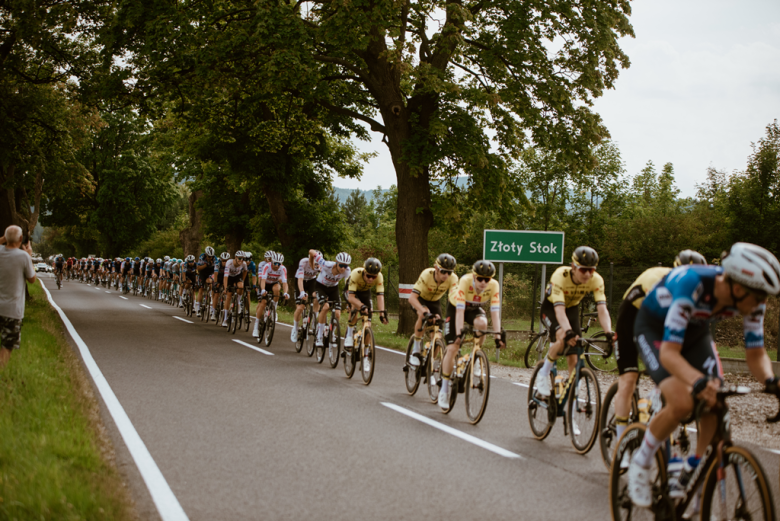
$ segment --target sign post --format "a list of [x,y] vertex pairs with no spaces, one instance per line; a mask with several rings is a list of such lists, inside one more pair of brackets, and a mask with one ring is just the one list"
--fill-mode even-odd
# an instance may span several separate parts
[[503,309],[503,263],[533,263],[542,265],[541,288],[541,299],[544,299],[546,271],[546,264],[563,264],[564,232],[550,231],[487,230],[483,231],[483,259],[499,263],[500,303]]

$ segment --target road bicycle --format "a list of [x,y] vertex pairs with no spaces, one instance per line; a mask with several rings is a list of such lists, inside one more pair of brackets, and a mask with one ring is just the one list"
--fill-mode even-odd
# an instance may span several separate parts
[[191,317],[193,313],[193,302],[194,298],[193,287],[191,286],[183,289],[182,300],[183,308],[186,316]]
[[243,295],[237,295],[237,286],[229,286],[226,290],[226,294],[233,294],[230,309],[228,309],[227,320],[228,324],[227,331],[232,334],[235,334],[237,330],[241,329],[244,317],[243,303],[241,301]]
[[545,355],[549,348],[550,342],[550,332],[546,325],[542,321],[541,326],[541,331],[532,335],[529,341],[529,343],[524,354],[524,363],[527,368],[534,368],[538,361],[543,360]]
[[[323,335],[323,339],[322,346],[316,346],[316,339],[315,342],[315,350],[317,363],[322,363],[325,357],[325,353],[329,352],[329,361],[332,368],[337,366],[341,348],[340,324],[336,316],[335,302],[329,300],[327,303],[329,307],[330,319],[327,331],[328,335]],[[312,322],[319,322],[313,319]],[[313,336],[316,338],[316,334]]]
[[57,287],[58,290],[61,289],[62,284],[61,279],[61,274],[57,273],[55,273],[55,275]]
[[[629,459],[641,445],[647,426],[638,422],[628,427],[618,442],[610,469],[610,505],[613,520],[655,519],[668,520],[682,519],[701,487],[700,519],[771,521],[775,519],[774,503],[766,474],[759,462],[748,449],[733,444],[731,439],[729,410],[725,399],[733,396],[765,391],[753,391],[743,386],[724,386],[718,391],[716,406],[710,411],[715,413],[717,424],[715,436],[702,453],[701,459],[685,483],[680,479],[681,492],[677,498],[670,497],[667,452],[662,450],[657,451],[652,469],[652,506],[648,509],[636,507],[631,500],[628,493],[627,469],[620,463],[625,459]],[[697,421],[705,409],[703,402],[698,402],[693,415]],[[779,413],[766,421],[777,422],[780,418]]]
[[199,310],[201,321],[208,322],[210,318],[210,309],[212,301],[212,288],[215,283],[207,281],[203,283],[203,290],[201,299],[199,305]]
[[[483,416],[488,402],[490,386],[490,368],[488,358],[482,347],[485,335],[500,334],[502,342],[506,343],[506,332],[474,330],[469,324],[464,324],[458,349],[455,369],[451,376],[450,392],[448,413],[453,409],[459,393],[465,393],[465,407],[470,423],[475,424],[479,422]],[[468,345],[472,347],[466,355],[461,356],[461,350]]]
[[558,377],[557,364],[553,364],[550,376],[553,392],[549,397],[543,397],[537,393],[536,380],[544,362],[538,363],[531,377],[528,394],[528,416],[531,429],[536,439],[543,440],[548,436],[558,417],[564,417],[564,435],[569,435],[576,452],[583,455],[589,452],[595,443],[599,429],[601,398],[598,381],[593,370],[585,366],[583,355],[584,343],[583,339],[579,339],[574,347],[568,346],[564,353],[564,357],[576,349],[577,361],[574,371],[570,372],[568,378]]
[[240,298],[243,303],[242,308],[241,318],[243,321],[244,326],[244,331],[248,332],[250,326],[251,320],[251,301],[250,299],[251,289],[245,289],[242,294]]
[[259,326],[258,344],[264,342],[266,347],[270,347],[273,339],[277,317],[277,307],[278,303],[274,300],[274,296],[271,292],[267,292],[262,298],[265,299],[267,303],[263,314],[259,321],[260,321]]
[[[619,382],[615,381],[610,387],[604,397],[602,402],[599,432],[599,441],[602,457],[607,469],[610,468],[617,441],[617,433],[614,404]],[[632,395],[629,413],[628,426],[637,421],[647,425],[652,418],[663,407],[663,399],[659,389],[655,388],[647,398],[641,398],[637,384]],[[691,447],[687,425],[694,419],[691,417],[683,422],[668,442],[668,451],[674,446],[679,454],[687,455]],[[639,375],[647,375],[647,370],[642,370]]]
[[445,346],[440,331],[444,323],[443,319],[429,313],[424,318],[422,326],[418,331],[423,333],[422,337],[425,341],[418,356],[419,366],[414,366],[409,363],[411,358],[414,344],[414,335],[410,338],[406,353],[406,363],[403,368],[405,375],[406,388],[409,394],[413,395],[417,392],[421,379],[425,379],[427,385],[430,401],[435,404],[438,400],[438,395],[441,385],[441,367]]
[[[310,321],[316,324],[316,315],[314,315],[313,304],[314,296],[309,296],[304,306],[298,329],[297,339],[295,343],[295,349],[299,354],[305,344],[307,347],[307,353],[310,357],[313,353],[314,333],[317,331],[310,325]],[[315,316],[315,321],[310,319]],[[310,351],[309,345],[313,346]]]
[[355,310],[351,313],[361,313],[362,327],[360,329],[356,328],[353,335],[353,347],[344,347],[344,351],[341,356],[344,358],[344,365],[345,373],[348,378],[352,378],[357,364],[359,366],[362,378],[365,385],[369,385],[372,381],[375,369],[376,357],[376,350],[372,325],[372,319],[373,311],[369,309],[362,313],[358,310]]

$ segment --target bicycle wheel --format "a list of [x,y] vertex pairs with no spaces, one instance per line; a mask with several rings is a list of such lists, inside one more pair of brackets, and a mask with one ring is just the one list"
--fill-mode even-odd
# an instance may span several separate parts
[[405,363],[403,369],[405,373],[405,382],[408,393],[413,396],[417,392],[420,382],[421,370],[421,366],[418,365],[417,367],[410,365],[409,361],[412,355],[412,351],[414,346],[414,335],[409,340],[406,352]]
[[306,353],[309,358],[314,354],[315,350],[316,337],[317,323],[317,317],[314,315],[310,315],[310,319],[308,325],[305,342],[306,346]]
[[428,366],[426,378],[426,382],[428,390],[428,396],[432,403],[438,403],[438,396],[441,386],[441,368],[443,355],[445,348],[443,342],[440,338],[436,338],[427,359]]
[[[616,361],[614,351],[610,353],[610,348],[608,340],[606,338],[606,334],[602,331],[586,339],[585,348],[583,355],[587,364],[595,371],[608,372],[613,372],[617,371]],[[609,356],[604,356],[609,352]]]
[[662,449],[656,452],[654,464],[651,468],[651,480],[654,502],[650,509],[635,506],[629,497],[627,469],[632,455],[640,448],[646,428],[645,424],[635,423],[628,427],[618,442],[610,469],[610,485],[609,489],[610,505],[613,520],[638,521],[654,521],[658,519],[674,519],[673,505],[666,494],[668,489],[666,469]]
[[239,297],[238,295],[234,295],[233,303],[232,301],[231,306],[231,310],[229,314],[231,322],[230,321],[228,329],[231,330],[231,334],[235,334],[237,329],[241,330],[240,329],[239,321],[240,317],[238,301]]
[[[536,395],[536,378],[544,363],[539,362],[536,367],[530,381],[528,393],[528,406],[527,410],[530,426],[535,439],[542,440],[548,436],[557,417],[557,402],[553,393],[549,398],[544,399]],[[553,389],[555,388],[554,383],[554,378],[551,372],[549,376]]]
[[307,324],[308,315],[304,308],[304,313],[302,317],[302,326],[298,328],[298,335],[295,344],[295,352],[300,353],[302,349],[306,339],[306,328],[305,324]]
[[489,399],[490,377],[489,362],[487,356],[483,350],[479,349],[474,354],[465,377],[465,403],[467,415],[471,424],[475,424],[479,422],[484,414]]
[[709,467],[703,486],[701,515],[700,519],[724,519],[766,521],[775,519],[772,497],[764,470],[752,453],[743,447],[729,446],[724,449],[724,458],[723,481],[718,479],[719,469],[717,462]]
[[243,313],[244,325],[244,331],[248,333],[251,323],[251,300],[249,297],[249,293],[245,289],[244,302],[244,309]]
[[576,384],[571,386],[567,407],[567,417],[570,437],[575,450],[580,454],[585,454],[591,450],[598,436],[600,416],[601,398],[598,382],[594,372],[586,367],[580,370],[580,376]]
[[270,311],[266,325],[264,337],[266,347],[270,347],[274,334],[277,315],[275,306],[273,302],[269,302],[267,306],[270,306]]
[[373,334],[373,332],[369,326],[365,331],[364,337],[362,339],[362,350],[358,352],[359,356],[357,361],[360,365],[361,374],[365,385],[369,385],[371,383],[374,373],[376,363],[375,348]]
[[341,344],[340,327],[338,320],[336,320],[334,315],[332,321],[332,325],[330,333],[330,338],[328,346],[328,353],[329,363],[331,368],[336,368],[339,361]]
[[524,363],[527,368],[533,368],[537,362],[543,359],[544,355],[549,347],[549,335],[546,330],[542,333],[533,335],[524,354]]
[[345,348],[342,353],[342,355],[344,358],[344,366],[345,374],[349,380],[354,374],[356,366],[356,362],[358,358],[356,354],[360,352],[360,347],[362,344],[362,337],[359,336],[357,340],[357,345],[354,345],[352,349],[348,350]]
[[[615,421],[615,399],[618,388],[618,382],[614,382],[608,390],[602,402],[599,426],[599,440],[602,457],[606,467],[609,470],[617,442],[617,431]],[[635,392],[632,395],[629,417],[629,424],[638,419],[638,406]]]
[[316,354],[315,356],[318,363],[322,363],[325,357],[325,353],[327,349],[330,339],[330,331],[326,330],[323,334],[323,346],[316,346],[315,350]]

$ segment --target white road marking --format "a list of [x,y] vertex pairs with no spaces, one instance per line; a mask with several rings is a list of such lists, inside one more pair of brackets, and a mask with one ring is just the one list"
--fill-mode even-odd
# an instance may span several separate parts
[[107,291],[109,290],[105,291],[105,293],[109,293],[110,295],[111,291]]
[[163,521],[184,521],[189,519],[171,489],[110,386],[93,358],[89,349],[77,332],[61,308],[54,302],[50,292],[41,282],[50,303],[57,311],[71,336],[79,348],[80,352],[85,364],[137,466]]
[[233,339],[233,341],[254,350],[267,355],[274,356],[274,354],[270,352],[257,347],[252,345],[248,343],[237,339]]
[[140,304],[140,306],[148,309],[152,309],[151,307],[143,304]]
[[128,298],[123,296],[119,296],[119,298],[126,300],[130,300]]
[[405,356],[405,352],[402,352],[379,346],[376,346],[375,344],[375,348],[378,349],[389,352]]
[[177,316],[173,316],[173,318],[174,318],[187,323],[192,324],[193,322]]
[[101,289],[97,286],[95,286],[94,289],[99,290]]
[[507,458],[513,458],[524,459],[521,455],[514,453],[495,445],[460,431],[441,423],[402,407],[388,402],[381,402],[381,404],[391,409],[456,437]]

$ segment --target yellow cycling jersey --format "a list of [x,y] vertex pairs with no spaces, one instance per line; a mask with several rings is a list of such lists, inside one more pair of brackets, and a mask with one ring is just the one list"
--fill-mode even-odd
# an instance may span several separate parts
[[606,303],[606,298],[603,279],[599,274],[594,272],[590,280],[584,284],[577,284],[573,282],[571,275],[572,268],[569,266],[562,266],[555,270],[551,277],[546,289],[547,300],[554,305],[563,305],[567,308],[576,306],[589,293],[593,293],[596,303]]
[[493,279],[489,282],[481,294],[477,294],[474,284],[474,277],[473,273],[469,273],[460,278],[457,286],[453,286],[449,295],[449,302],[458,309],[465,309],[466,306],[478,306],[490,302],[490,311],[500,311],[500,305],[499,285],[497,280]]
[[624,295],[623,299],[628,301],[639,310],[645,297],[660,280],[670,272],[673,268],[659,267],[654,267],[647,270],[640,275],[629,288]]
[[435,282],[435,268],[428,268],[421,273],[411,292],[418,294],[420,298],[429,301],[437,301],[448,291],[453,287],[457,287],[458,277],[455,273],[451,273],[449,277],[442,283]]
[[375,289],[378,295],[384,294],[383,276],[380,272],[371,282],[366,281],[363,276],[365,269],[361,267],[352,271],[348,281],[348,292],[360,292]]

